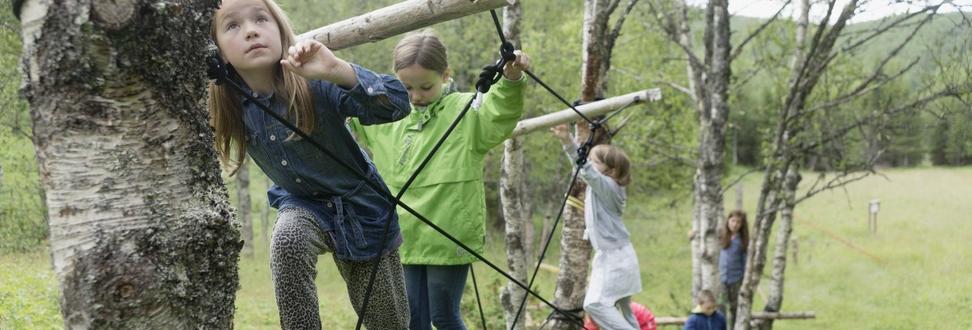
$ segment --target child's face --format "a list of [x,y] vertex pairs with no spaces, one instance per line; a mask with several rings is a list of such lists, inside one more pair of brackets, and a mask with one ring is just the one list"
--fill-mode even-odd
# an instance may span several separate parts
[[741,219],[735,216],[733,216],[728,219],[728,226],[731,232],[734,233],[738,232],[741,227]]
[[442,94],[443,82],[447,80],[449,76],[448,72],[444,73],[440,73],[436,71],[427,69],[418,64],[415,64],[401,69],[396,72],[399,79],[404,85],[408,92],[410,101],[414,106],[426,106],[437,99]]
[[714,299],[703,298],[700,302],[700,306],[704,314],[709,314],[713,313],[716,309],[716,304],[714,300]]
[[282,47],[279,26],[262,0],[224,0],[215,15],[216,41],[226,61],[233,65],[236,70],[242,72],[251,72],[255,70],[266,70],[278,65],[282,55]]

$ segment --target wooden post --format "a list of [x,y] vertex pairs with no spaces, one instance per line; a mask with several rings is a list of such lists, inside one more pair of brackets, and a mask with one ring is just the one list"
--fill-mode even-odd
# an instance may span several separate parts
[[868,228],[870,233],[876,234],[877,230],[877,220],[878,212],[880,207],[880,203],[879,199],[872,199],[869,204],[869,208],[868,209],[869,213],[868,220]]
[[744,206],[744,189],[742,183],[737,183],[736,188],[736,198],[735,205],[737,210],[742,210]]
[[[641,103],[649,101],[657,101],[661,99],[661,94],[660,89],[654,88],[617,96],[594,102],[588,103],[575,107],[579,111],[589,118],[603,115],[620,108],[631,103]],[[555,126],[560,124],[574,122],[581,118],[571,109],[567,108],[556,112],[520,121],[514,129],[512,133],[513,137],[529,134],[533,132]]]
[[798,266],[799,262],[799,248],[798,239],[797,237],[793,237],[791,241],[791,247],[793,263],[794,266]]
[[328,25],[299,35],[299,39],[313,38],[322,43],[332,50],[337,50],[371,42],[379,41],[397,35],[472,14],[502,7],[514,3],[516,0],[409,0]]

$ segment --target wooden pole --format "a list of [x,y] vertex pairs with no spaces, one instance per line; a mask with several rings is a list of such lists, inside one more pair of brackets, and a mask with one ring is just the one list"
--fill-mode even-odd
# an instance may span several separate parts
[[[796,312],[774,313],[755,313],[751,316],[753,320],[764,320],[768,319],[779,320],[794,320],[815,319],[815,312],[810,311],[808,312]],[[688,317],[656,317],[655,320],[657,326],[672,326],[683,325],[687,321]]]
[[502,7],[514,3],[516,0],[409,0],[331,24],[299,35],[299,39],[313,38],[322,43],[332,50],[337,50],[371,42],[376,42],[397,35],[461,17]]
[[[661,94],[660,89],[655,88],[631,93],[581,105],[574,107],[589,118],[606,114],[612,111],[632,103],[637,104],[649,101],[656,101],[661,99]],[[568,108],[556,112],[520,121],[514,129],[512,133],[513,137],[529,134],[539,130],[555,126],[560,124],[572,122],[579,120],[580,118],[574,110]]]

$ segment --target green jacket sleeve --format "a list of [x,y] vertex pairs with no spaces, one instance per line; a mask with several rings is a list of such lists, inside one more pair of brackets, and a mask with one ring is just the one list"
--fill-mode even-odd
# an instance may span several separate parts
[[472,111],[466,115],[475,115],[474,126],[470,133],[470,139],[473,150],[481,153],[485,153],[508,138],[511,134],[523,113],[525,77],[515,81],[502,78],[486,93],[483,101],[478,110]]
[[350,118],[347,124],[348,129],[353,135],[358,143],[370,147],[370,143],[369,139],[368,134],[365,127],[359,123],[357,118]]

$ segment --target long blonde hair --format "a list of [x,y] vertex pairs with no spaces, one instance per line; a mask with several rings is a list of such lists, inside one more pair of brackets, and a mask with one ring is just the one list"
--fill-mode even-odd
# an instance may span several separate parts
[[613,178],[619,186],[625,186],[629,184],[631,180],[630,171],[630,161],[627,155],[620,149],[612,145],[602,144],[593,147],[589,153],[608,168],[603,174]]
[[[241,102],[241,97],[238,92],[225,85],[220,85],[210,82],[209,87],[208,105],[210,116],[210,122],[215,134],[215,148],[225,170],[234,175],[246,157],[245,130]],[[315,118],[313,100],[307,81],[295,73],[284,69],[279,65],[274,69],[273,95],[286,95],[288,102],[288,116],[302,132],[309,134],[315,127]],[[277,24],[280,32],[281,48],[281,57],[297,41],[287,14],[272,0],[261,0],[265,5]],[[210,37],[215,41],[217,30],[214,17],[211,27]],[[237,75],[229,64],[231,75]]]

